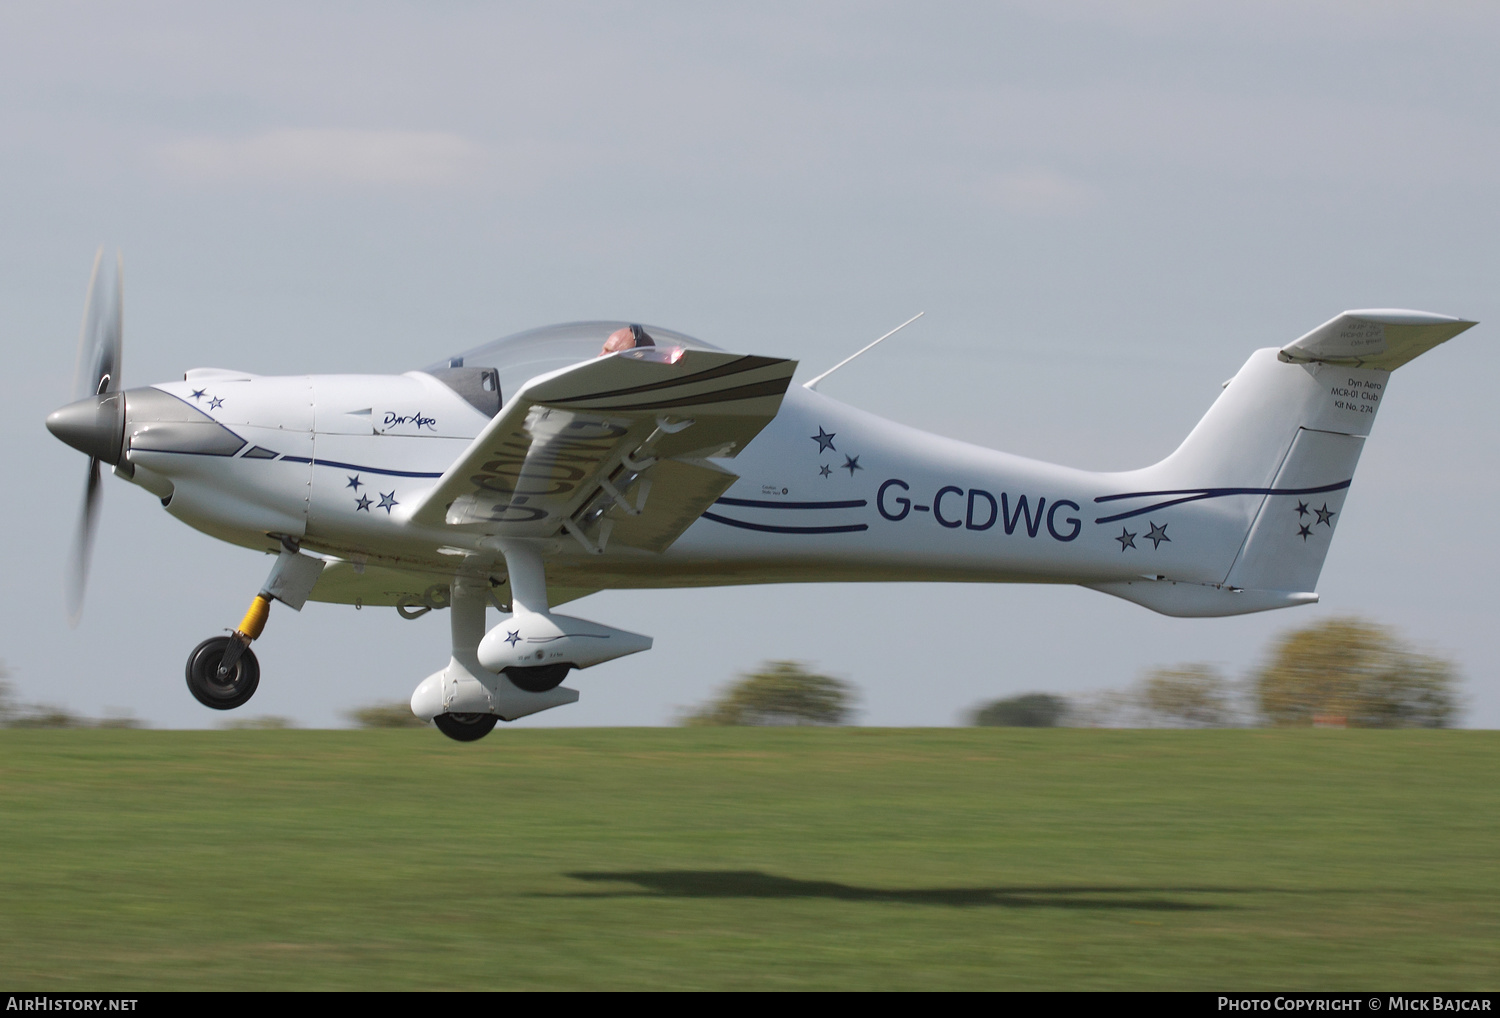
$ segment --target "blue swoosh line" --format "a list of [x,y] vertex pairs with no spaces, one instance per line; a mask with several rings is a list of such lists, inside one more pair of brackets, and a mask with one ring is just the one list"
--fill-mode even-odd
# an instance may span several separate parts
[[426,478],[440,478],[442,473],[403,471],[378,468],[367,466],[323,459],[284,455],[282,461],[301,463],[310,463],[316,466],[336,467],[342,469],[351,469],[361,472],[392,476]]
[[1094,501],[1098,503],[1125,499],[1171,495],[1186,496],[1156,503],[1136,510],[1096,519],[1095,524],[1111,523],[1181,504],[1205,499],[1239,495],[1299,495],[1324,493],[1346,489],[1352,484],[1352,479],[1318,487],[1280,489],[1247,487],[1237,488],[1210,488],[1169,490],[1128,493],[1096,497]]
[[868,505],[868,500],[856,500],[819,502],[786,502],[722,497],[716,500],[716,504],[761,508],[792,509],[828,509],[861,508]]
[[759,524],[728,518],[704,511],[701,517],[718,523],[749,530],[772,533],[795,534],[823,534],[860,532],[868,529],[868,524],[863,523],[847,525],[812,527],[791,527]]

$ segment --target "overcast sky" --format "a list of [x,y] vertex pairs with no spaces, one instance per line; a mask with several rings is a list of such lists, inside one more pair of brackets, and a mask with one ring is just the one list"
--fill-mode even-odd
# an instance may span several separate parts
[[[574,676],[582,701],[517,724],[661,724],[764,658],[799,658],[861,687],[866,724],[945,725],[986,697],[1126,686],[1152,665],[1208,660],[1239,678],[1286,629],[1349,613],[1384,623],[1462,668],[1473,726],[1500,727],[1495,581],[1500,565],[1495,398],[1500,265],[1500,8],[1492,3],[765,4],[79,4],[11,2],[0,7],[0,431],[6,475],[0,654],[23,696],[98,715],[114,707],[166,727],[211,727],[226,718],[191,701],[181,676],[189,649],[237,622],[271,562],[180,525],[147,492],[109,477],[84,621],[67,629],[61,582],[87,463],[44,431],[44,415],[67,399],[88,270],[97,244],[119,245],[126,261],[125,384],[143,385],[208,365],[270,373],[407,370],[507,333],[559,321],[615,317],[670,327],[738,351],[798,357],[806,380],[921,309],[924,319],[821,385],[825,394],[941,434],[1090,469],[1140,467],[1170,452],[1255,347],[1284,344],[1348,307],[1415,307],[1485,323],[1397,372],[1353,486],[1313,607],[1221,620],[1173,620],[1081,588],[961,585],[828,585],[594,595],[572,611],[657,637],[655,650]],[[406,623],[394,611],[311,604],[300,615],[278,605],[261,642],[262,687],[242,714],[283,714],[307,725],[342,725],[347,708],[408,694],[448,657],[445,613]]]

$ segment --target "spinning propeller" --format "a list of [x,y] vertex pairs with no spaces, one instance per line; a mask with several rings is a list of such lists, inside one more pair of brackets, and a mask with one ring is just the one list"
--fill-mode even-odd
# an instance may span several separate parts
[[84,499],[64,581],[70,625],[76,625],[81,615],[86,581],[101,501],[101,463],[119,465],[124,440],[125,404],[120,385],[122,342],[122,261],[118,253],[112,265],[105,261],[103,246],[96,255],[90,280],[73,381],[72,403],[50,414],[45,423],[56,437],[90,457]]

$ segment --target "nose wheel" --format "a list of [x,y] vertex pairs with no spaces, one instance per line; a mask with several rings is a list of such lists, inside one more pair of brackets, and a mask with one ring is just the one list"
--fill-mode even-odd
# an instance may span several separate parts
[[255,653],[241,644],[237,657],[227,669],[221,667],[233,639],[225,635],[204,640],[190,655],[186,667],[186,683],[194,698],[207,707],[219,710],[234,709],[244,704],[252,697],[258,686],[260,672]]

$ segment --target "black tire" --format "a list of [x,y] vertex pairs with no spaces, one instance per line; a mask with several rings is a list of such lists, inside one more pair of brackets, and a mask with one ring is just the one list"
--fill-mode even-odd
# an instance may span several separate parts
[[217,674],[220,663],[230,642],[230,637],[219,636],[206,640],[195,648],[188,658],[186,669],[187,686],[194,698],[207,707],[218,710],[228,710],[240,707],[252,697],[258,686],[260,672],[256,655],[247,647],[240,655],[231,674],[221,680]]
[[442,733],[452,739],[463,742],[471,742],[483,738],[493,730],[498,720],[495,715],[482,713],[443,713],[435,716],[432,721]]
[[524,691],[538,693],[550,691],[562,683],[573,665],[564,663],[538,666],[516,666],[506,667],[503,671],[513,684]]

